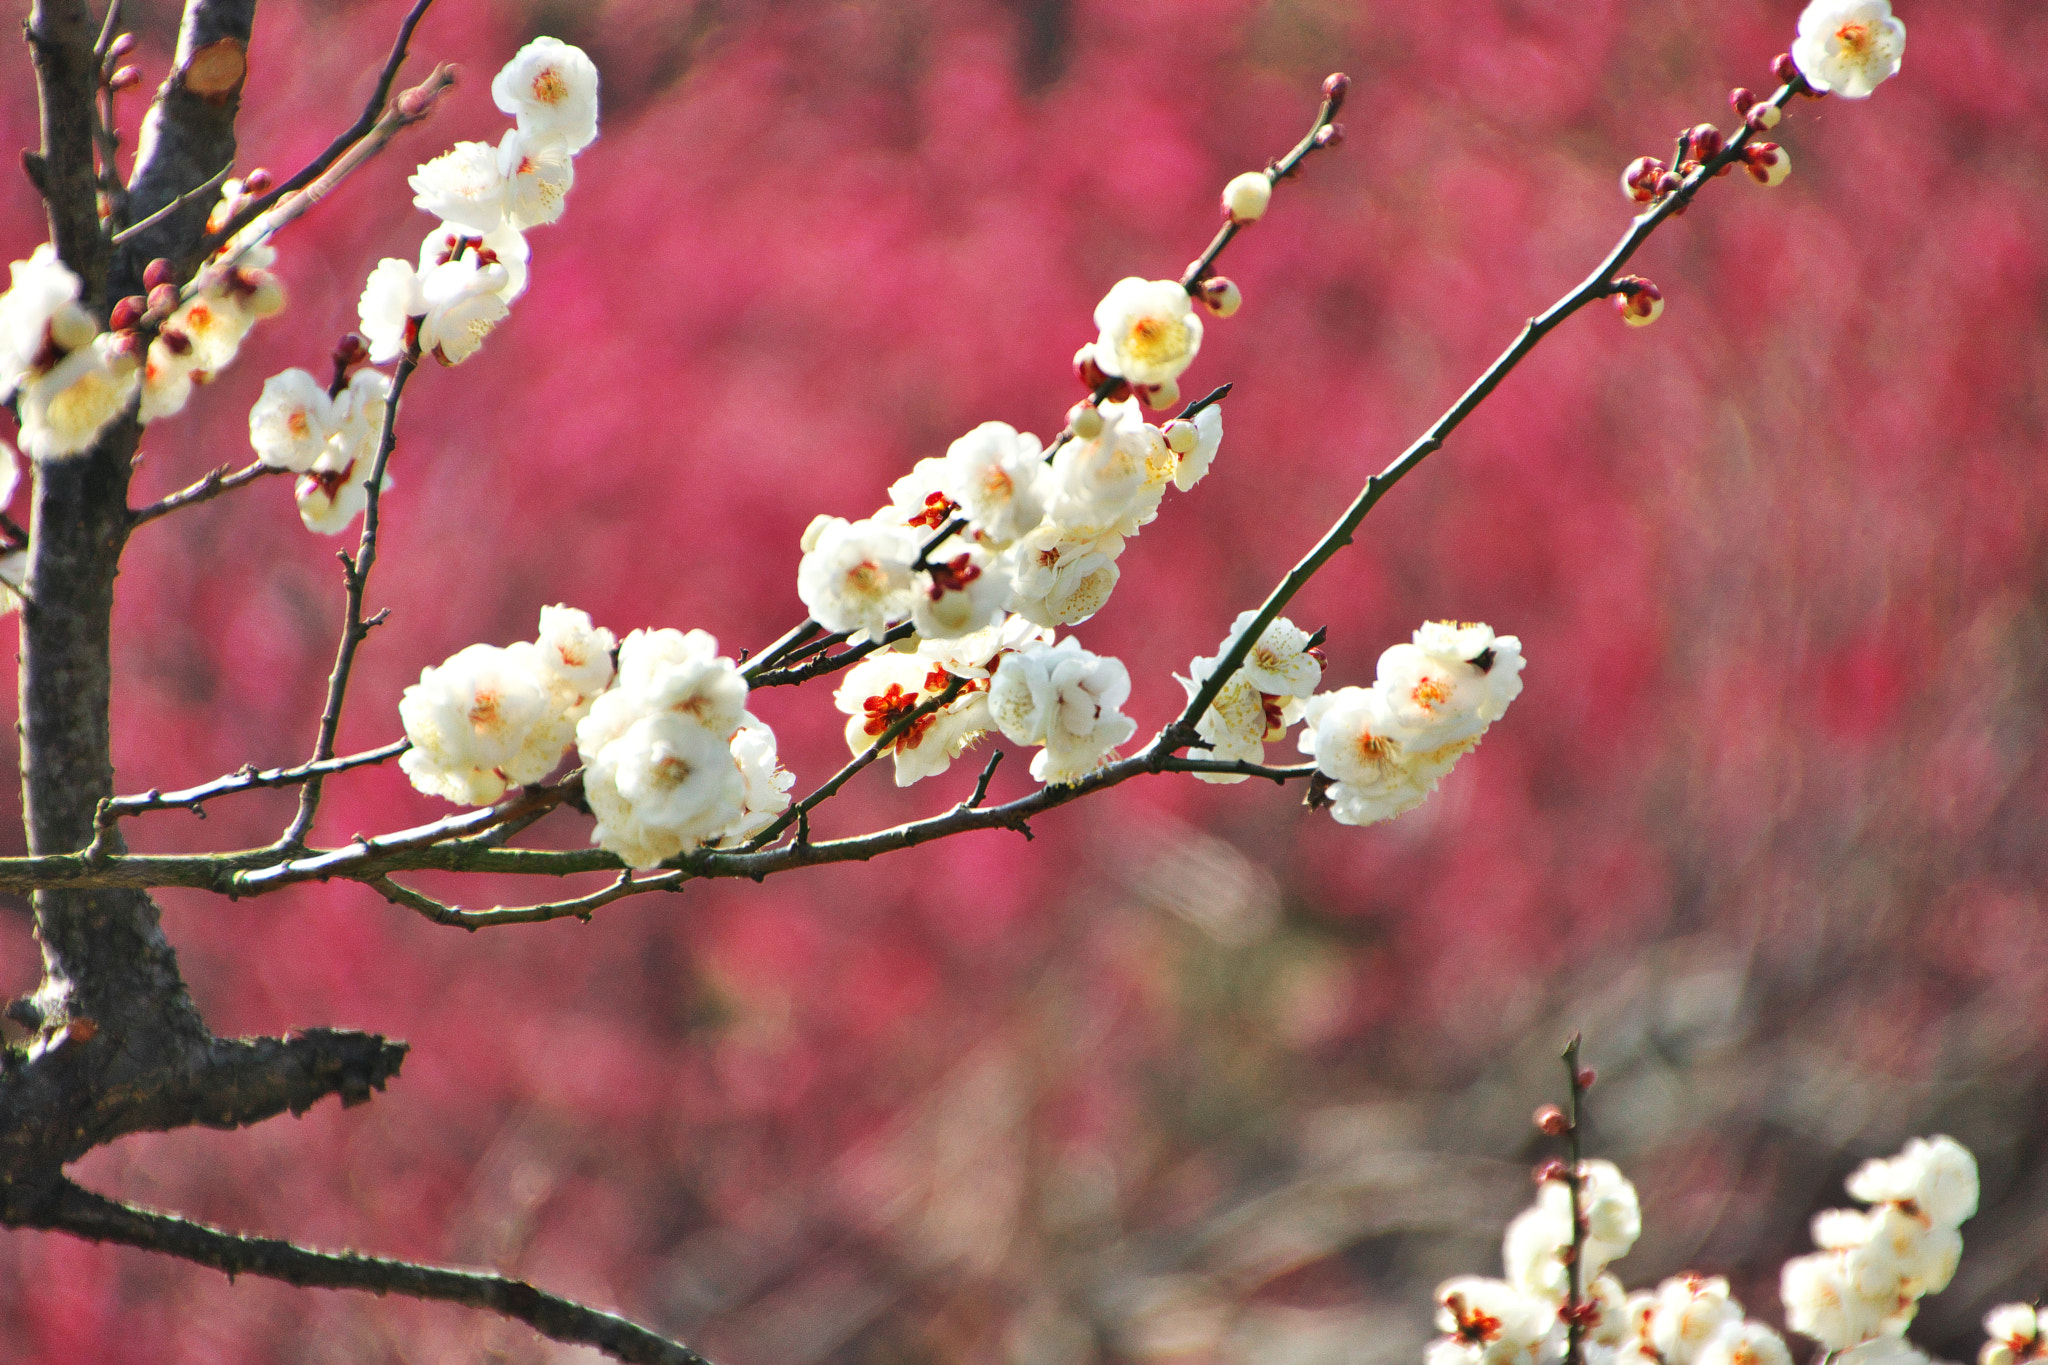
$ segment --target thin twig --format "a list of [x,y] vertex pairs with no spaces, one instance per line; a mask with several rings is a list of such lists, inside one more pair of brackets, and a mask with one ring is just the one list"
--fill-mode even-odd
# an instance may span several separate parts
[[[1330,123],[1342,101],[1342,96],[1325,95],[1311,129],[1285,156],[1267,167],[1265,174],[1274,185],[1291,176],[1303,159],[1323,145],[1317,141],[1318,134]],[[1230,218],[1224,223],[1203,253],[1186,269],[1179,283],[1191,294],[1195,294],[1224,250],[1245,226]]]
[[[181,194],[141,220],[115,233],[110,240],[113,245],[119,246],[195,200],[219,189],[231,175],[234,164],[230,162],[201,184]],[[112,147],[105,153],[111,161]]]
[[281,467],[267,465],[258,461],[230,473],[227,465],[217,467],[192,484],[156,502],[130,511],[131,526],[139,526],[187,506],[198,504],[271,475],[288,472]]
[[960,808],[970,810],[978,808],[982,805],[998,765],[1002,762],[1006,751],[999,748],[994,750],[979,776],[971,796]]
[[1311,778],[1318,770],[1315,764],[1291,765],[1283,767],[1263,765],[1240,760],[1219,760],[1168,756],[1159,763],[1157,771],[1171,772],[1230,774],[1269,779],[1280,786],[1291,780]]
[[617,1359],[643,1365],[710,1365],[699,1353],[626,1319],[537,1289],[527,1282],[485,1272],[459,1270],[345,1252],[320,1252],[281,1239],[243,1235],[116,1201],[62,1180],[30,1226],[67,1232],[91,1241],[116,1243],[166,1254],[222,1271],[230,1276],[252,1274],[303,1287],[352,1289],[474,1306],[523,1322],[551,1339],[594,1347]]
[[595,910],[623,898],[677,889],[692,876],[682,871],[658,872],[638,877],[630,868],[601,890],[580,897],[516,907],[497,906],[487,910],[468,910],[445,904],[385,877],[371,879],[368,884],[392,903],[411,908],[437,924],[474,930],[513,924],[546,922],[573,917],[588,922]]
[[1563,1059],[1568,1075],[1568,1107],[1565,1115],[1569,1160],[1566,1176],[1571,1224],[1571,1251],[1564,1318],[1568,1327],[1566,1365],[1584,1365],[1584,1315],[1582,1309],[1585,1293],[1583,1266],[1586,1228],[1581,1215],[1583,1168],[1580,1113],[1583,1088],[1579,1063],[1581,1039],[1575,1032],[1564,1047]]
[[309,779],[382,763],[405,752],[412,745],[405,738],[373,750],[289,768],[258,770],[251,766],[201,785],[170,792],[155,790],[139,794],[109,798],[100,802],[101,815],[115,819],[159,810],[186,809],[202,815],[204,803],[218,797],[246,791],[299,785]]
[[[344,552],[345,621],[309,767],[316,767],[334,756],[336,735],[355,653],[375,622],[363,619],[363,602],[368,579],[377,555],[381,486],[395,442],[395,427],[404,390],[418,363],[415,353],[402,358],[394,375],[376,455],[366,486],[367,496],[357,554],[352,560]],[[324,774],[316,772],[301,785],[298,811],[278,843],[282,849],[299,849],[319,810]]]
[[848,667],[875,652],[899,641],[911,638],[915,633],[915,627],[908,621],[892,627],[880,637],[836,654],[823,654],[802,665],[795,664],[763,673],[751,679],[751,687],[758,688],[800,684]]
[[244,206],[204,245],[209,250],[228,240],[279,201],[319,178],[350,147],[368,135],[378,123],[416,27],[433,0],[418,0],[402,23],[392,48],[371,95],[356,123],[335,138],[321,154],[271,191]]
[[742,671],[742,676],[751,684],[754,677],[781,662],[785,655],[818,633],[822,628],[816,621],[807,618],[750,661]]
[[926,571],[932,568],[930,557],[944,542],[969,526],[969,518],[957,517],[943,524],[921,548],[917,557],[910,566],[913,573]]

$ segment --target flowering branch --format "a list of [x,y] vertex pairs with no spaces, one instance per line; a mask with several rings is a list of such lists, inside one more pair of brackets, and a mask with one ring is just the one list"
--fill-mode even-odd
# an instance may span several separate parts
[[61,1179],[20,1224],[168,1254],[234,1275],[253,1274],[303,1287],[343,1288],[455,1303],[485,1309],[522,1322],[554,1340],[594,1347],[617,1359],[642,1365],[710,1365],[698,1352],[620,1317],[545,1292],[524,1281],[484,1272],[458,1270],[353,1253],[316,1251],[281,1239],[242,1235],[113,1200]]
[[280,848],[299,849],[318,811],[325,774],[319,766],[333,757],[340,716],[356,650],[383,615],[364,620],[363,601],[369,575],[376,560],[381,488],[395,441],[395,429],[403,392],[418,363],[417,354],[407,354],[398,364],[386,404],[381,435],[365,489],[367,496],[357,554],[353,559],[341,551],[345,586],[345,620],[312,755],[295,817],[279,841]]

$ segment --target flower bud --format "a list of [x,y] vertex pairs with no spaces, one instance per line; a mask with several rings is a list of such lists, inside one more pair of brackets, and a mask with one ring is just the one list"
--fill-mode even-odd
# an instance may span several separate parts
[[1568,1168],[1563,1160],[1556,1158],[1549,1158],[1539,1163],[1532,1171],[1532,1180],[1539,1185],[1556,1181],[1562,1182],[1567,1178]]
[[147,295],[147,302],[149,310],[164,316],[176,310],[179,304],[178,290],[171,284],[167,282],[151,287]]
[[1702,123],[1689,130],[1685,137],[1689,158],[1704,163],[1710,161],[1724,150],[1725,140],[1719,129],[1711,123]]
[[1332,117],[1340,110],[1347,96],[1352,81],[1347,74],[1339,72],[1327,76],[1322,86],[1322,96],[1328,103]]
[[1228,277],[1212,276],[1201,281],[1199,288],[1201,301],[1218,317],[1228,318],[1238,310],[1243,300],[1239,287]]
[[1262,172],[1247,172],[1232,179],[1222,191],[1222,208],[1230,220],[1241,225],[1251,223],[1262,217],[1270,202],[1273,182]]
[[1773,187],[1783,183],[1790,173],[1789,153],[1777,144],[1767,142],[1752,144],[1744,148],[1743,157],[1749,175],[1760,184]]
[[1135,386],[1135,390],[1146,407],[1155,410],[1161,410],[1172,406],[1180,401],[1180,390],[1177,380],[1169,379],[1155,385]]
[[151,261],[146,265],[143,276],[144,288],[152,290],[159,286],[171,283],[174,277],[173,265],[168,259],[158,258]]
[[142,296],[128,296],[117,301],[110,311],[109,329],[113,331],[122,331],[135,328],[147,306],[146,299]]
[[1073,359],[1073,366],[1075,375],[1082,385],[1093,392],[1103,384],[1107,377],[1097,363],[1094,356],[1093,343],[1085,343],[1077,351]]
[[115,37],[108,50],[107,59],[111,61],[117,61],[135,49],[137,42],[133,32],[123,32]]
[[1757,96],[1745,87],[1736,87],[1731,91],[1729,99],[1731,107],[1738,118],[1746,117],[1751,108],[1757,103]]
[[1799,78],[1798,68],[1789,53],[1780,53],[1772,59],[1770,68],[1773,75],[1782,85],[1794,84]]
[[1169,449],[1177,455],[1192,453],[1199,441],[1199,430],[1192,421],[1176,419],[1167,423],[1162,429],[1162,434]]
[[110,92],[118,92],[139,85],[142,73],[135,66],[129,65],[120,67],[108,78],[107,87]]
[[1767,131],[1776,127],[1782,118],[1782,112],[1777,105],[1768,103],[1759,103],[1748,112],[1744,120],[1751,129],[1758,131]]
[[1653,322],[1660,316],[1664,306],[1661,291],[1650,281],[1638,276],[1627,276],[1615,282],[1615,302],[1618,313],[1630,326],[1645,326]]
[[1549,1136],[1555,1137],[1562,1136],[1570,1131],[1570,1124],[1566,1116],[1560,1108],[1553,1104],[1546,1104],[1539,1107],[1533,1115],[1533,1122],[1540,1131]]
[[1624,195],[1637,203],[1650,203],[1662,193],[1661,182],[1669,168],[1656,157],[1645,156],[1635,159],[1625,170],[1621,183]]
[[273,177],[266,168],[258,167],[250,172],[243,182],[243,191],[246,196],[259,196],[269,192],[273,185]]
[[1095,440],[1101,433],[1105,422],[1098,409],[1092,404],[1084,402],[1074,406],[1068,413],[1067,424],[1078,439],[1085,441]]
[[1319,129],[1313,140],[1313,147],[1325,149],[1335,148],[1343,142],[1345,134],[1342,123],[1332,122]]
[[357,332],[350,332],[343,335],[338,341],[332,353],[332,359],[337,368],[348,368],[359,364],[368,359],[368,348],[365,338]]
[[1582,1092],[1592,1089],[1597,1080],[1597,1072],[1591,1068],[1582,1068],[1577,1071],[1575,1079],[1578,1090]]
[[137,332],[131,330],[113,334],[107,354],[111,367],[120,372],[132,371],[144,363],[147,347],[143,337]]

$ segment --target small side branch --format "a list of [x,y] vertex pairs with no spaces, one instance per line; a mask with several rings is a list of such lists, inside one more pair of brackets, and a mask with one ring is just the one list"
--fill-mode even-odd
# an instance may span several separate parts
[[21,1219],[20,1224],[158,1252],[235,1275],[252,1274],[303,1287],[350,1289],[461,1304],[490,1311],[525,1323],[554,1340],[594,1347],[619,1360],[644,1365],[710,1365],[699,1353],[624,1318],[543,1291],[524,1281],[482,1272],[457,1270],[352,1253],[316,1251],[281,1239],[242,1235],[112,1200],[62,1180]]
[[377,556],[381,486],[395,443],[395,428],[405,387],[417,366],[417,357],[408,353],[398,365],[386,407],[382,432],[366,488],[367,498],[357,554],[352,560],[344,554],[345,620],[312,755],[306,766],[315,770],[300,787],[299,809],[278,843],[282,849],[301,848],[318,811],[325,774],[316,770],[333,757],[340,716],[356,651],[378,619],[364,620],[363,605],[368,578]]
[[1269,779],[1280,786],[1291,780],[1311,778],[1318,770],[1314,764],[1292,765],[1283,767],[1262,765],[1239,760],[1222,760],[1187,758],[1169,755],[1158,764],[1158,771],[1173,772],[1230,774]]
[[267,476],[287,472],[280,467],[268,466],[259,461],[230,472],[229,466],[219,466],[192,484],[156,502],[130,510],[131,526],[139,526],[186,507],[200,503],[255,482]]
[[295,767],[258,770],[250,765],[237,772],[194,787],[166,793],[157,789],[141,794],[114,797],[100,802],[98,823],[105,825],[124,817],[160,810],[186,809],[204,817],[203,804],[218,797],[258,789],[271,789],[297,785],[313,778],[382,763],[407,751],[411,741],[402,739],[376,749]]
[[573,917],[588,923],[594,911],[616,901],[638,895],[679,889],[693,874],[678,870],[638,876],[629,869],[605,888],[584,896],[517,907],[498,906],[487,910],[467,910],[438,901],[385,877],[373,878],[368,884],[390,902],[416,911],[437,924],[474,930],[508,924],[545,922]]
[[915,634],[915,627],[908,621],[889,629],[882,637],[834,654],[823,652],[846,638],[844,634],[828,637],[823,643],[815,643],[815,655],[805,662],[796,661],[813,654],[812,646],[792,653],[790,664],[763,672],[748,679],[752,688],[760,688],[800,684],[846,668],[875,652]]

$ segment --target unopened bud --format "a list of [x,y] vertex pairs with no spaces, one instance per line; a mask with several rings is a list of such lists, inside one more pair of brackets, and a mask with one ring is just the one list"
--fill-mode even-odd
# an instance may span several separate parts
[[1073,360],[1074,374],[1083,386],[1092,392],[1100,388],[1107,378],[1095,359],[1093,343],[1087,343],[1078,348]]
[[1780,53],[1772,59],[1770,68],[1774,78],[1784,85],[1794,84],[1799,79],[1799,69],[1789,53]]
[[1555,1104],[1546,1104],[1539,1107],[1533,1115],[1533,1122],[1540,1131],[1549,1136],[1555,1137],[1562,1136],[1570,1131],[1570,1123],[1563,1111]]
[[140,368],[145,361],[146,343],[138,332],[130,330],[110,334],[111,342],[107,349],[107,358],[114,368],[124,371]]
[[1630,163],[1624,172],[1621,183],[1624,195],[1636,203],[1650,203],[1659,196],[1662,179],[1668,171],[1668,166],[1657,157],[1643,156]]
[[1616,281],[1615,301],[1617,310],[1623,319],[1632,326],[1647,326],[1661,315],[1664,306],[1662,292],[1650,281],[1638,276],[1629,276]]
[[1729,101],[1732,109],[1738,117],[1745,117],[1753,106],[1757,103],[1757,96],[1745,87],[1735,87],[1730,94]]
[[273,175],[265,168],[260,167],[251,171],[242,184],[244,195],[255,196],[267,193],[273,186]]
[[168,259],[159,258],[149,261],[144,270],[143,281],[146,289],[152,289],[171,283],[174,278],[174,270],[172,264]]
[[1768,131],[1776,127],[1782,119],[1782,111],[1777,105],[1769,103],[1760,103],[1751,109],[1746,116],[1745,121],[1750,128],[1757,131]]
[[1689,130],[1685,138],[1689,158],[1703,163],[1711,160],[1722,152],[1726,141],[1717,126],[1709,123],[1702,123]]
[[350,332],[343,335],[338,341],[332,354],[333,363],[338,367],[343,368],[359,364],[368,359],[368,348],[365,338],[355,332]]
[[1101,435],[1105,421],[1095,406],[1089,403],[1075,404],[1068,414],[1068,426],[1079,440],[1092,441]]
[[1255,221],[1263,215],[1271,201],[1272,181],[1262,172],[1247,172],[1232,179],[1223,190],[1221,200],[1224,213],[1234,223],[1247,224]]
[[142,296],[128,296],[117,301],[110,311],[109,329],[115,331],[120,331],[135,328],[147,306],[146,299]]
[[1591,1068],[1581,1068],[1576,1074],[1576,1082],[1578,1089],[1582,1092],[1589,1090],[1594,1086],[1597,1080],[1597,1072]]
[[1212,276],[1203,280],[1199,285],[1201,301],[1218,317],[1227,318],[1233,315],[1242,304],[1242,294],[1235,282],[1225,276]]
[[1790,173],[1790,154],[1777,144],[1765,142],[1745,146],[1743,157],[1749,175],[1760,184],[1773,187],[1783,183]]
[[1682,177],[1674,173],[1667,171],[1658,178],[1657,187],[1657,194],[1661,196],[1675,193],[1683,187]]
[[1180,390],[1176,379],[1168,379],[1156,385],[1134,386],[1137,393],[1146,407],[1155,410],[1161,410],[1172,406],[1180,401]]
[[1176,454],[1183,455],[1193,452],[1199,440],[1199,430],[1192,421],[1176,419],[1167,423],[1162,429],[1162,434],[1169,449]]
[[150,311],[163,315],[167,315],[176,309],[179,303],[178,290],[168,282],[151,287],[146,298]]
[[118,92],[138,85],[141,80],[141,73],[137,67],[129,65],[120,67],[108,78],[107,87],[110,92]]
[[1328,102],[1330,114],[1334,116],[1341,108],[1347,96],[1351,83],[1350,76],[1340,72],[1327,76],[1322,86],[1322,97]]
[[1532,1180],[1539,1185],[1547,1183],[1564,1181],[1568,1173],[1566,1163],[1559,1158],[1549,1158],[1537,1164],[1532,1172]]
[[106,58],[111,61],[117,61],[135,49],[137,41],[132,32],[124,32],[117,35],[109,47]]
[[1315,148],[1328,149],[1337,147],[1343,142],[1345,134],[1342,123],[1332,122],[1319,129],[1312,140]]

